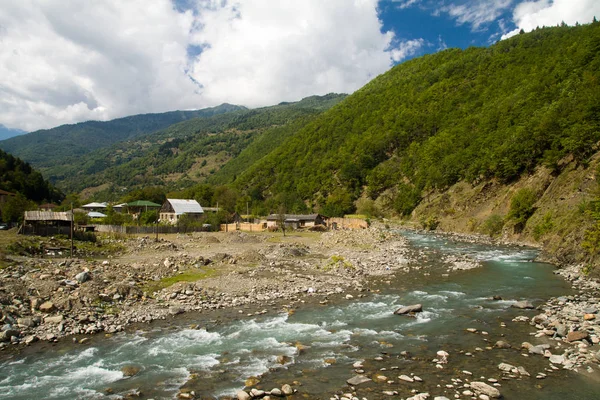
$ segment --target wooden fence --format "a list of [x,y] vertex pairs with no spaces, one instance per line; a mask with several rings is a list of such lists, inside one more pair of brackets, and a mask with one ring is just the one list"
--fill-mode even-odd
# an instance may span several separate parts
[[333,229],[365,229],[369,226],[366,220],[358,218],[340,218],[334,217],[336,218],[328,218],[327,223],[328,228]]
[[134,234],[145,234],[147,235],[156,234],[158,228],[158,234],[165,234],[182,233],[207,231],[201,227],[186,228],[184,227],[160,225],[156,226],[133,226],[111,225],[94,225],[96,232],[105,233]]

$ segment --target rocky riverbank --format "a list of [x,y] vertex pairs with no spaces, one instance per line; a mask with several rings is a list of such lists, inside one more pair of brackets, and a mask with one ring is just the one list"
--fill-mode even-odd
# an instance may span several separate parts
[[380,229],[338,231],[312,235],[310,240],[292,235],[284,240],[278,236],[253,235],[236,232],[230,233],[179,235],[156,243],[147,237],[124,241],[128,251],[121,257],[103,260],[20,258],[1,271],[2,284],[0,292],[2,331],[0,335],[0,349],[11,345],[28,345],[40,340],[55,342],[66,336],[73,336],[73,340],[85,340],[82,335],[119,332],[132,324],[161,320],[186,312],[238,308],[240,313],[246,313],[249,306],[255,307],[255,314],[267,312],[262,307],[278,302],[293,303],[319,298],[322,303],[332,296],[341,296],[350,299],[367,291],[366,278],[389,275],[399,270],[410,271],[410,258],[406,241],[402,236]]

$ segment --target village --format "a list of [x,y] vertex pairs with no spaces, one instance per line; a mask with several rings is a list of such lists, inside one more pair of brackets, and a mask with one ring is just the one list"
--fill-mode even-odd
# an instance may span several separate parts
[[[365,229],[369,227],[368,219],[360,216],[340,217],[329,217],[319,214],[272,214],[262,217],[250,215],[242,215],[237,212],[225,214],[225,223],[214,226],[207,222],[210,215],[225,212],[217,207],[202,207],[195,199],[167,199],[162,205],[146,200],[138,200],[127,203],[111,204],[104,202],[91,202],[68,211],[54,211],[59,206],[52,204],[41,204],[37,210],[25,211],[18,233],[48,236],[61,234],[70,235],[79,232],[155,234],[212,231],[241,231],[250,232],[304,230],[321,231],[344,229]],[[105,222],[110,213],[125,216],[122,220],[127,222],[118,224]],[[156,217],[143,220],[143,214],[149,214]],[[11,195],[4,192],[3,196]]]

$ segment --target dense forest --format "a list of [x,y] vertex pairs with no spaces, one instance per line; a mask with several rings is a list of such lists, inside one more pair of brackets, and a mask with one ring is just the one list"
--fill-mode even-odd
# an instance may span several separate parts
[[109,121],[90,121],[69,125],[64,125],[51,129],[35,131],[28,134],[11,138],[0,142],[0,148],[29,162],[37,168],[43,170],[54,167],[75,162],[80,158],[97,150],[109,147],[115,143],[136,138],[165,128],[178,122],[196,118],[206,117],[243,109],[245,108],[228,104],[224,104],[216,107],[190,111],[177,111],[154,114],[147,114],[130,116]]
[[543,28],[496,43],[488,48],[450,49],[403,63],[375,79],[335,107],[309,123],[252,166],[236,171],[234,186],[242,192],[254,194],[258,200],[284,193],[290,208],[301,209],[307,205],[331,215],[353,212],[357,200],[364,192],[372,199],[384,196],[389,207],[401,215],[408,215],[428,191],[441,190],[461,180],[472,182],[493,179],[510,181],[542,164],[558,170],[564,157],[570,155],[583,163],[595,151],[600,134],[600,23],[583,26]]

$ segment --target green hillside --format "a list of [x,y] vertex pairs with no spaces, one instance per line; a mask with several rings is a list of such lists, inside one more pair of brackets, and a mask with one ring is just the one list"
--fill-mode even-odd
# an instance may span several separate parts
[[283,193],[297,201],[287,206],[302,208],[303,203],[332,215],[353,211],[354,201],[365,191],[372,198],[381,197],[390,208],[401,214],[409,214],[427,191],[444,189],[461,180],[472,182],[492,179],[510,181],[542,164],[558,171],[562,157],[570,155],[583,164],[595,150],[600,134],[600,23],[582,26],[543,28],[502,41],[488,48],[450,49],[403,63],[375,79],[341,103],[308,124],[236,178],[235,185],[245,193],[261,193],[264,198]]
[[133,139],[165,128],[179,122],[195,118],[206,117],[243,109],[245,108],[228,104],[224,104],[217,107],[191,111],[176,111],[163,113],[136,115],[104,122],[100,121],[90,121],[69,125],[64,125],[51,129],[35,131],[28,134],[11,138],[0,142],[0,148],[29,162],[37,168],[44,169],[75,162],[78,158],[102,148],[106,148],[117,142]]
[[61,192],[45,181],[40,173],[32,168],[30,164],[1,150],[0,151],[0,189],[13,193],[19,193],[23,195],[28,199],[38,202],[47,201],[60,201],[63,196]]
[[[318,115],[343,99],[346,95],[331,94],[323,96],[312,96],[297,102],[250,110],[241,110],[208,117],[189,120],[172,125],[165,129],[133,140],[123,141],[67,163],[43,169],[44,174],[65,191],[80,191],[86,188],[110,185],[102,194],[106,195],[145,186],[160,186],[179,189],[210,179],[214,182],[228,182],[245,167],[254,163],[261,157]],[[217,176],[218,170],[231,159],[232,165]],[[243,157],[236,159],[246,147],[250,147]]]

